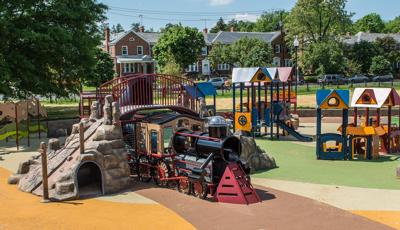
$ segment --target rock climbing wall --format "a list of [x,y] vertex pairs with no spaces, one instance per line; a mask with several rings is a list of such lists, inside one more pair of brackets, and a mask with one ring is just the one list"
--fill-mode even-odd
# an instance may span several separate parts
[[269,170],[267,169],[277,168],[276,163],[274,158],[264,150],[259,147],[256,143],[254,139],[254,138],[246,136],[241,131],[237,131],[234,135],[240,138],[241,142],[241,149],[242,153],[240,158],[246,162],[249,166],[252,172],[263,170]]
[[[130,179],[130,170],[127,159],[128,155],[123,139],[121,126],[119,122],[120,112],[118,103],[112,101],[112,97],[107,95],[103,109],[104,118],[100,118],[98,110],[99,106],[97,102],[94,102],[91,107],[91,114],[90,118],[81,120],[84,130],[84,153],[80,152],[79,124],[74,124],[72,128],[72,133],[66,140],[64,146],[60,148],[59,142],[55,138],[49,141],[47,154],[48,162],[48,181],[50,198],[57,200],[78,199],[81,195],[79,189],[79,181],[84,181],[89,184],[92,178],[81,178],[83,174],[77,173],[86,165],[94,165],[99,169],[101,176],[101,194],[107,194],[117,192],[123,190],[129,185]],[[25,162],[21,162],[18,171],[9,178],[9,183],[17,183],[20,190],[33,193],[39,195],[43,194],[42,187],[42,180],[41,157],[37,156]]]

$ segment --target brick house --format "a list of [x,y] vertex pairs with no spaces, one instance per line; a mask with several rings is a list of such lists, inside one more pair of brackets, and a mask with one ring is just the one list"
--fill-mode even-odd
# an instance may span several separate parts
[[151,33],[143,32],[143,28],[141,28],[141,32],[136,32],[132,30],[114,34],[110,34],[109,28],[106,28],[104,46],[104,50],[110,54],[114,61],[114,69],[119,76],[135,73],[154,73],[156,70],[156,63],[152,56],[152,47],[154,46],[161,34],[159,33]]
[[[156,72],[156,62],[152,55],[152,49],[162,34],[154,32],[143,32],[145,28],[141,27],[140,33],[132,30],[110,35],[110,29],[106,27],[104,46],[104,50],[110,54],[114,61],[114,69],[119,76],[135,73],[152,73]],[[203,33],[206,44],[197,62],[190,65],[185,69],[186,73],[190,75],[196,75],[200,74],[208,76],[212,74],[227,75],[231,74],[231,65],[224,63],[217,64],[217,69],[213,70],[207,57],[214,43],[231,44],[243,37],[258,38],[266,42],[271,44],[274,56],[273,59],[273,64],[278,67],[281,63],[281,57],[283,56],[284,60],[282,64],[285,66],[291,66],[292,64],[289,53],[287,48],[282,49],[281,40],[281,35],[280,31],[261,33],[263,32],[229,32],[221,31],[217,33],[208,33],[206,28]]]

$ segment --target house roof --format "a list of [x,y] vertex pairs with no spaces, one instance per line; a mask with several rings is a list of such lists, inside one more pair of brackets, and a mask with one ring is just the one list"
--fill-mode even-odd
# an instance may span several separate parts
[[[396,91],[395,89],[389,88],[356,88],[353,93],[351,104],[352,107],[365,108],[380,108],[387,105],[387,102],[391,102],[392,105],[400,105],[400,97]],[[363,98],[365,95],[366,99]]]
[[348,36],[343,38],[343,42],[346,44],[351,45],[353,45],[362,41],[375,42],[378,38],[382,38],[387,37],[387,36],[392,37],[399,43],[400,43],[400,33],[384,34],[386,33],[373,33],[363,32],[359,32],[353,36]]
[[269,43],[271,43],[274,39],[280,35],[280,31],[268,32],[233,32],[219,31],[210,43],[214,43],[218,42],[224,44],[230,44],[244,37],[253,38],[257,38]]
[[[268,32],[229,32],[221,31],[217,33],[203,33],[204,38],[207,45],[210,45],[218,42],[224,44],[230,44],[238,40],[243,37],[253,38],[257,38],[269,43],[271,43],[274,39],[280,35],[280,31]],[[159,39],[162,35],[162,33],[156,32],[136,32],[132,30],[122,32],[113,34],[110,35],[110,45],[115,45],[118,41],[131,32],[136,34],[151,45],[153,45],[157,43]]]

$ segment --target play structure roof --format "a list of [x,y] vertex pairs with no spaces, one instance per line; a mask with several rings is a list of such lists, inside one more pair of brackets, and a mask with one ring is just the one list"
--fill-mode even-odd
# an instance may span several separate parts
[[384,106],[391,106],[400,105],[400,97],[396,90],[392,88],[356,88],[353,93],[351,104],[352,107],[365,108],[380,108]]
[[[333,89],[329,90],[318,90],[316,94],[317,108],[336,108],[340,109],[344,108],[348,108],[349,106],[350,93],[349,90],[336,90]],[[329,105],[328,101],[332,98],[334,98],[334,97],[338,99],[338,103],[337,104]]]
[[196,98],[201,97],[205,98],[207,96],[213,96],[217,94],[215,87],[209,82],[201,82],[194,86],[186,85],[185,88],[191,98]]
[[[293,68],[291,67],[253,67],[249,68],[234,68],[232,74],[232,82],[234,83],[238,83],[261,82],[269,82],[273,80],[277,80],[281,82],[286,82],[292,79],[293,73]],[[267,80],[257,80],[257,76],[254,76],[260,71],[261,71],[267,76]]]
[[277,68],[279,80],[282,82],[288,82],[286,81],[291,80],[293,73],[293,68],[291,67],[279,67]]

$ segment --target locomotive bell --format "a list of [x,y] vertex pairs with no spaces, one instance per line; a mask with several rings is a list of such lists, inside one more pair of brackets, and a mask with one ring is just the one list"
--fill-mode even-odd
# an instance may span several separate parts
[[228,125],[226,121],[223,117],[219,116],[215,116],[211,117],[208,123],[209,137],[218,138],[223,138],[227,136],[227,131]]

